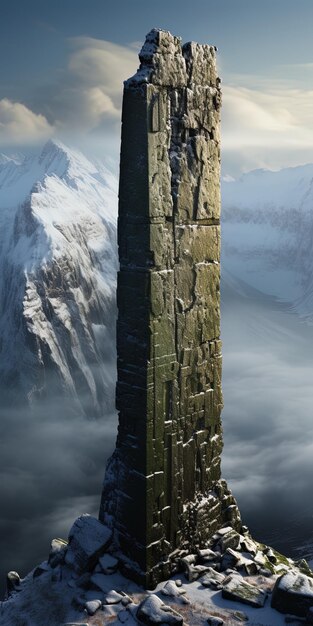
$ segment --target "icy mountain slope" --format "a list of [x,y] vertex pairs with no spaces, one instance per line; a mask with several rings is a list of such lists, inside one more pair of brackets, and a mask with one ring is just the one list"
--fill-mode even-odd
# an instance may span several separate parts
[[312,252],[313,240],[313,163],[279,171],[255,170],[243,175],[239,180],[222,180],[222,191],[223,247],[222,266],[236,277],[267,294],[273,295],[283,300],[294,302],[297,310],[300,314],[309,315],[312,310],[313,296],[313,284],[312,280],[313,258]]
[[19,156],[0,160],[0,387],[8,402],[18,400],[32,402],[41,397],[49,398],[54,396],[70,398],[75,409],[87,413],[97,413],[111,401],[112,363],[115,348],[114,331],[115,279],[117,264],[116,236],[117,198],[116,180],[103,165],[94,165],[81,154],[67,148],[60,143],[49,141],[39,155],[28,158]]

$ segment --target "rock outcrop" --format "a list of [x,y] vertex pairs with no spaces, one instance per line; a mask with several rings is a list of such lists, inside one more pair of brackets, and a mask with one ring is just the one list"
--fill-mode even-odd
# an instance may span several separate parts
[[184,624],[205,623],[215,626],[249,623],[264,625],[280,623],[276,610],[289,614],[285,623],[312,624],[313,598],[313,574],[304,560],[296,563],[263,544],[255,542],[244,527],[241,534],[230,527],[220,527],[203,548],[176,558],[177,567],[181,574],[168,580],[153,593],[148,592],[123,576],[119,568],[125,569],[123,558],[119,560],[111,555],[115,548],[110,529],[89,515],[82,515],[74,523],[70,531],[68,540],[53,539],[48,560],[42,563],[22,580],[16,572],[9,572],[7,583],[7,600],[0,604],[0,622],[9,626],[16,626],[22,614],[26,624],[42,626],[48,613],[50,626],[103,625],[109,622],[135,624],[150,626],[165,624],[180,626]]
[[119,429],[116,450],[108,464],[99,518],[114,527],[117,546],[124,558],[125,571],[146,585],[153,586],[173,570],[173,555],[177,549],[192,550],[203,545],[223,523],[229,523],[239,530],[241,523],[236,503],[221,476],[220,467],[222,444],[221,413],[222,403],[221,380],[220,305],[219,297],[220,275],[220,155],[219,124],[221,96],[213,46],[188,43],[182,46],[179,39],[164,31],[151,30],[139,55],[141,64],[137,74],[125,82],[123,106],[118,235],[120,267],[117,292],[118,308],[117,339],[118,364],[117,405],[119,412]]

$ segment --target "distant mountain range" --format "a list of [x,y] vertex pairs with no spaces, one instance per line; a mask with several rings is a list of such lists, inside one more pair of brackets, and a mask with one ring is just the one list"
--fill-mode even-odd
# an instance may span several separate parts
[[228,272],[248,285],[266,294],[274,296],[286,302],[290,302],[297,313],[306,318],[312,318],[313,312],[313,163],[278,171],[260,170],[251,171],[237,180],[222,180],[223,229],[222,234],[222,266],[226,277]]
[[115,177],[100,163],[91,163],[81,154],[66,147],[60,143],[49,141],[39,155],[30,157],[0,155],[0,381],[1,395],[8,404],[19,402],[32,404],[41,399],[58,396],[70,399],[74,410],[86,414],[97,414],[112,405],[114,391],[115,330],[115,292],[117,261],[116,230],[117,208],[117,185]]

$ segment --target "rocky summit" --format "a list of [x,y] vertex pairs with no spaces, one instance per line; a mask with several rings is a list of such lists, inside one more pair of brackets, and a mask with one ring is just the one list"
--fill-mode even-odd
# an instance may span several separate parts
[[185,624],[208,624],[212,626],[251,624],[278,626],[285,623],[312,624],[313,598],[313,574],[305,561],[295,562],[283,556],[266,545],[254,541],[245,527],[240,534],[230,526],[223,526],[206,542],[205,547],[194,552],[178,551],[175,560],[175,574],[169,579],[162,582],[151,592],[147,592],[140,586],[123,576],[124,561],[116,556],[111,530],[90,515],[82,515],[73,524],[67,541],[58,538],[52,541],[49,556],[24,579],[20,579],[18,572],[10,572],[7,581],[7,598],[0,606],[0,623],[9,626],[15,626],[21,623],[25,626],[82,626],[126,623],[130,626],[137,624],[149,626],[164,624],[181,626]]

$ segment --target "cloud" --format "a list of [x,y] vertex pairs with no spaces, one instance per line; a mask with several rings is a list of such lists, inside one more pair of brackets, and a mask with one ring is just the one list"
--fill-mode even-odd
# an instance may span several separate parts
[[35,113],[20,102],[13,102],[5,97],[0,102],[0,142],[2,145],[11,144],[23,144],[40,142],[45,140],[54,133],[54,128],[48,122],[44,115]]
[[[110,151],[118,152],[123,81],[136,72],[139,63],[137,53],[139,42],[132,42],[125,46],[90,37],[77,37],[69,39],[68,60],[51,81],[34,94],[27,105],[5,99],[0,102],[0,139],[6,143],[39,141],[56,132],[68,142],[80,140],[82,148],[85,141],[100,145],[102,154],[105,143],[110,143]],[[306,75],[312,64],[306,64],[305,69],[295,66],[277,67],[273,69],[275,76],[229,75],[223,87],[222,130],[222,158],[223,174],[237,176],[243,171],[261,167],[275,169],[311,161],[313,153],[313,90],[306,87],[306,82],[298,80],[299,75]]]
[[[289,538],[294,534],[296,547],[309,534],[301,536],[300,523],[311,523],[313,507],[308,495],[312,490],[313,427],[312,418],[313,393],[312,388],[312,376],[311,327],[300,323],[299,319],[269,298],[254,300],[252,296],[241,300],[225,299],[225,287],[222,291],[223,300],[222,315],[224,409],[223,414],[224,435],[223,472],[238,499],[245,521],[261,540],[269,541],[275,528],[280,528],[280,534],[275,540],[277,546],[286,549],[289,553],[293,547]],[[291,524],[293,518],[298,526]]]
[[68,131],[79,128],[82,133],[91,131],[106,122],[109,124],[120,123],[120,110],[115,105],[111,98],[105,93],[101,87],[97,86],[86,89],[78,88],[74,87],[65,89],[56,97],[55,102],[58,108],[62,110],[59,118],[56,122],[57,129],[62,132],[62,130]]
[[70,42],[74,49],[69,58],[68,69],[72,76],[83,82],[84,86],[100,86],[116,103],[120,103],[123,81],[133,74],[138,66],[138,56],[134,49],[129,47],[115,44],[111,42],[84,37],[72,38]]
[[50,102],[50,106],[58,120],[57,127],[67,129],[79,127],[81,132],[86,133],[98,128],[102,131],[114,131],[118,137],[120,126],[121,105],[123,86],[123,81],[135,72],[138,65],[138,57],[133,48],[87,37],[78,37],[70,40],[71,51],[67,67],[54,96]]
[[100,134],[103,140],[109,135],[114,137],[117,147],[119,140],[123,81],[135,72],[138,66],[138,56],[133,46],[122,46],[109,42],[86,37],[77,37],[69,40],[70,49],[67,63],[58,73],[56,78],[31,94],[27,105],[19,102],[13,102],[6,98],[0,101],[0,141],[2,145],[34,144],[44,140],[56,133],[68,141]]
[[[223,89],[224,103],[222,114],[222,146],[223,154],[231,173],[238,170],[260,167],[277,168],[293,165],[313,160],[313,110],[312,105],[313,91],[302,88],[289,88],[285,85],[279,85],[275,87],[273,79],[269,79],[267,83],[263,81],[263,89],[232,85],[225,85]],[[234,163],[237,156],[237,164]]]
[[26,408],[0,408],[0,452],[1,464],[0,499],[2,503],[0,518],[0,540],[1,554],[0,577],[0,598],[5,580],[5,573],[13,569],[25,574],[48,556],[51,539],[57,536],[67,538],[69,529],[78,515],[85,511],[97,517],[106,462],[114,447],[117,425],[116,414],[105,414],[99,419],[87,419],[75,414],[63,399],[59,398],[49,402],[44,400],[31,410]]

